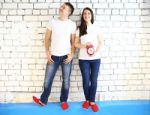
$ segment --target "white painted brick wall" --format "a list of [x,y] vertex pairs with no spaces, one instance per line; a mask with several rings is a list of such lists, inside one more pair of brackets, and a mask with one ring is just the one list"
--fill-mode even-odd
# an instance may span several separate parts
[[[78,24],[80,19],[80,15],[83,8],[88,6],[93,9],[97,25],[100,26],[105,38],[105,45],[102,51],[102,62],[100,71],[100,75],[98,78],[98,87],[96,96],[96,100],[104,101],[105,100],[133,100],[150,99],[150,0],[69,0],[74,5],[75,9],[74,15],[70,17]],[[58,9],[61,4],[68,1],[68,0],[0,0],[0,102],[32,102],[32,95],[40,96],[42,89],[45,71],[46,59],[43,43],[47,23],[50,18],[58,16]],[[76,54],[73,63],[71,78],[71,83],[69,101],[80,101],[84,100],[81,75],[78,63],[77,55]],[[59,101],[60,90],[61,86],[61,69],[59,69],[54,80],[50,101]]]

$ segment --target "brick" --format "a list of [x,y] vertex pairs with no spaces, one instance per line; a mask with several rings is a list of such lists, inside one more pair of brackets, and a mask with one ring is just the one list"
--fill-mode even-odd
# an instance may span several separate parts
[[6,16],[0,16],[0,21],[6,21]]
[[139,17],[137,16],[126,16],[126,20],[129,21],[139,21]]
[[27,9],[26,11],[25,9],[25,14],[27,15],[31,15],[32,14],[32,10]]
[[108,3],[113,3],[113,0],[107,0]]
[[38,0],[38,2],[45,2],[45,0]]
[[109,8],[112,8],[119,9],[123,8],[123,4],[121,3],[111,3],[110,5],[109,3]]
[[6,81],[5,84],[5,86],[19,86],[19,82],[17,81]]
[[111,20],[116,21],[124,21],[126,19],[124,18],[126,17],[117,15],[115,16],[111,16]]
[[150,21],[150,16],[141,16],[141,21]]
[[5,70],[0,70],[0,75],[5,75]]
[[9,13],[11,15],[16,15],[17,14],[16,10],[10,10]]
[[4,0],[0,0],[1,3],[4,3]]
[[32,92],[34,91],[35,93],[36,89],[35,87],[29,87],[29,91],[33,91]]
[[20,15],[24,15],[25,13],[25,11],[23,10],[17,10],[17,14]]
[[141,3],[140,6],[140,8],[150,8],[150,3]]
[[100,0],[92,0],[92,3],[96,3]]
[[29,3],[24,3],[22,4],[18,4],[20,10],[21,9],[33,9],[33,4]]
[[38,1],[36,0],[30,0],[31,3],[36,3]]
[[24,16],[24,20],[27,21],[38,21],[38,16]]
[[132,15],[133,17],[134,13],[134,10],[127,10],[127,15]]
[[114,0],[114,2],[117,2],[115,3],[120,2],[121,2],[121,0]]
[[127,82],[129,83],[127,84],[136,85],[141,85],[142,81],[143,80],[131,80]]
[[3,8],[10,9],[17,9],[17,4],[15,3],[4,3],[3,6]]
[[124,7],[127,8],[132,8],[130,9],[134,8],[132,9],[139,8],[139,4],[137,3],[125,3]]
[[23,3],[25,3],[29,2],[29,0],[22,0]]
[[[48,9],[48,4],[44,3],[35,3],[34,6],[35,9]],[[59,7],[57,3],[57,7],[54,8],[57,8]]]
[[42,91],[42,87],[36,87],[36,91],[41,92]]
[[21,21],[22,20],[22,16],[7,16],[7,20],[10,21]]
[[108,4],[106,3],[97,3],[93,5],[93,8],[108,8]]
[[129,2],[134,3],[136,3],[136,0],[129,0]]
[[116,15],[119,14],[119,10],[115,10],[117,9],[113,10],[112,9],[112,14]]
[[135,15],[141,15],[141,10],[140,9],[136,9],[135,11]]
[[28,24],[27,22],[27,27],[31,27],[29,28],[34,27],[41,27],[41,23],[39,22],[29,22]]
[[41,15],[47,15],[48,13],[48,11],[46,10],[41,10]]
[[90,4],[86,3],[80,3],[82,4],[78,4],[77,7],[78,8],[83,8],[88,7],[92,8],[92,4],[88,3]]
[[40,10],[33,10],[33,14],[39,15],[40,14]]
[[149,13],[150,15],[149,10],[142,10],[142,15],[149,15]]
[[108,20],[106,21],[110,20],[110,17],[108,16],[96,16],[96,20],[104,21]]
[[[1,15],[8,15],[8,10],[3,10],[2,8],[1,13]],[[0,17],[0,19],[1,19],[1,18]]]
[[33,82],[31,81],[22,81],[21,83],[20,81],[20,86],[27,86],[25,87],[29,86],[33,86]]
[[[7,91],[6,87],[0,87],[0,91],[3,92],[6,92]],[[1,103],[3,101],[2,97],[2,93],[1,94],[0,99]],[[4,97],[3,96],[3,98],[4,98]]]
[[21,0],[12,0],[16,3],[22,2],[21,1]]

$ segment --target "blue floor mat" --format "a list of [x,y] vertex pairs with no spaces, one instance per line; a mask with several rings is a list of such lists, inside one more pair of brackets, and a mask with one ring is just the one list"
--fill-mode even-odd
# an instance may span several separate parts
[[52,102],[47,104],[47,106],[43,107],[41,107],[33,103],[28,103],[6,104],[0,104],[0,115],[150,115],[150,99],[149,101],[145,100],[147,101],[110,101],[96,102],[100,108],[101,109],[97,112],[93,112],[90,107],[88,110],[82,108],[82,102],[69,102],[69,106],[70,106],[68,110],[62,110],[60,106],[60,103],[56,103]]

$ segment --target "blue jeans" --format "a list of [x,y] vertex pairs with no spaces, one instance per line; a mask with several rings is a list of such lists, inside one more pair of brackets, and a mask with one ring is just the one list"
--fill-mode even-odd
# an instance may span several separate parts
[[70,63],[66,64],[64,64],[64,61],[67,57],[67,55],[63,56],[51,56],[51,57],[54,62],[51,64],[47,64],[46,69],[45,76],[44,85],[44,89],[42,93],[41,98],[40,98],[43,103],[46,104],[47,104],[49,95],[50,95],[51,91],[51,89],[54,77],[59,67],[59,65],[61,65],[62,71],[62,79],[63,79],[62,83],[61,92],[60,101],[63,102],[65,101],[66,102],[68,98],[69,89],[70,85],[70,77],[72,64],[72,60]]
[[83,82],[83,87],[84,93],[86,100],[89,100],[91,102],[95,102],[95,98],[97,87],[97,80],[100,66],[101,62],[101,59],[96,59],[94,60],[79,60],[79,66],[81,71]]

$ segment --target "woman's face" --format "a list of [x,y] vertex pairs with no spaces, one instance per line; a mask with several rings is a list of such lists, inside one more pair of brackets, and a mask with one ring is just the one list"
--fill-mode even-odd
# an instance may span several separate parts
[[90,11],[88,10],[84,10],[83,14],[83,18],[85,22],[91,22],[92,16]]

